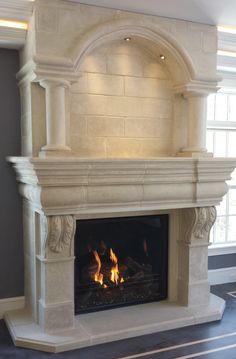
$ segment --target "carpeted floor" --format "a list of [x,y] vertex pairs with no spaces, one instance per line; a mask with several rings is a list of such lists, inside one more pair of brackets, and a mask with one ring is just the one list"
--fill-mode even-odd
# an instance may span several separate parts
[[121,359],[134,359],[138,358],[149,359],[178,359],[197,358],[220,359],[224,358],[229,359],[236,359],[236,299],[227,293],[236,291],[236,283],[231,283],[212,287],[212,292],[227,300],[226,301],[226,309],[222,320],[220,321],[163,332],[110,343],[83,349],[57,354],[51,354],[24,349],[15,347],[13,343],[3,320],[0,321],[0,359],[46,359],[50,358],[61,359]]

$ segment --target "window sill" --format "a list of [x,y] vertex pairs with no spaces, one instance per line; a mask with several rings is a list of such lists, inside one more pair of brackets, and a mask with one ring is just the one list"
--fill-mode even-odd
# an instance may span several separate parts
[[210,256],[223,255],[232,254],[236,253],[236,243],[231,243],[233,244],[226,244],[210,245],[208,249],[208,255]]

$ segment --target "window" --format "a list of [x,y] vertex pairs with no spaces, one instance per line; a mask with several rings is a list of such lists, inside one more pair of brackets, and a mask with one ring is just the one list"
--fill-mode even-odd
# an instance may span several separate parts
[[[236,157],[236,94],[224,92],[208,96],[208,102],[207,125],[207,145],[208,151],[213,152],[215,157]],[[227,194],[219,206],[217,206],[217,218],[211,234],[211,241],[214,246],[217,247],[235,246],[236,250],[236,169],[232,175],[232,180],[228,182],[229,190]]]

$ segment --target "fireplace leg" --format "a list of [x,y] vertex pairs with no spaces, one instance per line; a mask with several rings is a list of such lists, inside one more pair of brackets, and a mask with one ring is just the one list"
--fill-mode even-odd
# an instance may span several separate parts
[[191,306],[208,305],[210,296],[210,285],[208,281],[208,250],[210,230],[216,218],[216,212],[215,207],[202,207],[198,208],[182,209],[181,232],[179,243],[179,262],[178,295],[178,300],[180,304],[187,306]]
[[41,216],[41,227],[42,239],[41,254],[37,256],[39,267],[39,279],[40,293],[38,302],[39,324],[45,332],[49,333],[58,330],[72,328],[74,325],[74,279],[72,273],[74,273],[74,267],[73,244],[75,229],[75,221],[73,216],[53,216],[47,217]]

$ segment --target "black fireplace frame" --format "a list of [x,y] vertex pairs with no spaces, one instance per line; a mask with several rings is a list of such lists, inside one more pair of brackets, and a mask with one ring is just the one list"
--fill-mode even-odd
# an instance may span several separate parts
[[[98,311],[116,308],[119,307],[129,306],[152,302],[164,300],[167,298],[168,292],[168,264],[169,242],[169,214],[159,214],[151,215],[146,215],[136,216],[107,218],[89,219],[82,219],[77,220],[75,239],[75,255],[74,278],[74,285],[75,315],[80,314]],[[139,300],[135,302],[127,302],[116,304],[97,306],[93,308],[82,309],[78,307],[77,293],[78,272],[76,266],[77,262],[78,244],[79,246],[78,233],[82,224],[101,223],[108,223],[113,222],[113,223],[126,221],[138,221],[153,218],[159,218],[162,223],[162,231],[165,231],[165,238],[163,241],[163,257],[162,255],[163,266],[162,264],[163,271],[161,274],[162,278],[158,279],[162,286],[161,293],[155,296],[155,300],[151,299]]]

